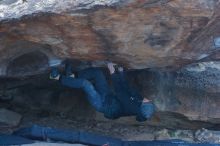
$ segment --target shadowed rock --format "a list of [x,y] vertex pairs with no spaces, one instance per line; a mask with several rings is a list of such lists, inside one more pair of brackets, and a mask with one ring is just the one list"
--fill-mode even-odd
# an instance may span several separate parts
[[[25,77],[42,73],[43,75],[37,79],[33,78],[30,82],[18,80],[11,82],[4,78],[6,83],[0,85],[3,91],[2,96],[15,97],[17,101],[28,105],[30,101],[36,107],[40,106],[43,99],[48,100],[44,102],[46,108],[53,109],[49,104],[59,102],[59,93],[65,92],[63,87],[53,85],[46,76],[48,69],[52,66],[60,65],[64,59],[72,59],[83,62],[82,68],[93,66],[103,66],[108,60],[131,69],[140,69],[153,68],[149,70],[136,71],[130,74],[129,80],[142,92],[142,95],[154,100],[158,110],[157,115],[149,124],[162,126],[188,128],[196,129],[203,127],[212,127],[220,122],[219,95],[220,72],[219,67],[220,52],[218,39],[220,35],[219,6],[219,0],[130,0],[113,3],[109,3],[99,6],[93,3],[81,3],[81,5],[71,5],[61,10],[55,9],[61,6],[48,8],[58,13],[49,13],[43,8],[42,13],[32,14],[36,9],[28,13],[16,15],[16,19],[5,19],[0,22],[0,76],[5,77]],[[80,64],[76,63],[73,67],[80,68]],[[35,94],[26,93],[28,89]],[[185,66],[193,63],[193,65],[185,68]],[[5,18],[12,18],[10,14]],[[22,16],[29,13],[31,15]],[[31,97],[29,100],[22,101]],[[39,78],[41,82],[37,81]]]

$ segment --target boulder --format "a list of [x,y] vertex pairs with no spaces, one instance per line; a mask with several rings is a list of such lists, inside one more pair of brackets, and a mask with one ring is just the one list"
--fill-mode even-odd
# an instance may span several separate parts
[[[219,44],[220,30],[219,12],[220,4],[220,0],[120,0],[105,0],[101,1],[97,0],[91,0],[89,4],[87,0],[67,1],[59,1],[55,0],[39,2],[33,0],[23,3],[20,0],[15,3],[8,3],[4,0],[0,4],[5,11],[0,13],[0,76],[7,80],[7,79],[24,77],[41,74],[45,75],[52,66],[60,65],[64,60],[68,59],[77,61],[73,67],[77,67],[82,64],[84,68],[92,66],[102,66],[108,61],[114,62],[129,69],[142,69],[151,68],[151,71],[144,71],[139,74],[131,74],[130,80],[142,93],[142,95],[154,100],[157,107],[157,118],[154,118],[152,124],[155,125],[176,127],[197,129],[203,127],[211,127],[215,124],[219,124],[220,110],[219,106],[220,101],[219,97],[220,81],[220,66],[219,62],[220,56]],[[27,85],[22,87],[29,88],[33,88],[33,93],[39,92],[43,85],[46,79],[40,77],[41,81],[36,82],[32,81],[32,86]],[[50,98],[54,89],[50,89],[50,94],[45,86],[46,90],[42,90],[42,97],[46,96]],[[17,89],[14,94],[24,94],[30,99],[26,89]],[[0,85],[2,90],[11,90],[8,86]],[[67,104],[60,101],[61,106]],[[11,83],[12,88],[16,87]],[[59,88],[61,93],[64,90]],[[33,85],[38,83],[37,87]],[[31,101],[35,95],[32,95]],[[25,92],[17,92],[20,90]],[[43,102],[48,104],[51,102]]]
[[203,143],[215,143],[219,144],[220,142],[220,131],[215,131],[209,130],[202,128],[204,129],[197,130],[195,134],[195,138],[198,142]]
[[15,127],[13,126],[18,126],[21,120],[22,116],[19,114],[15,112],[2,108],[0,110],[0,121],[1,125],[10,126]]
[[[111,61],[134,69],[153,68],[178,68],[190,63],[197,62],[205,59],[214,60],[219,59],[218,38],[220,34],[218,30],[219,24],[218,18],[219,12],[219,2],[215,0],[202,0],[198,1],[192,0],[153,1],[149,0],[132,0],[130,1],[108,4],[113,6],[97,6],[89,10],[82,9],[70,11],[64,6],[62,12],[52,13],[41,13],[29,15],[12,19],[5,13],[4,18],[0,23],[0,40],[1,44],[0,49],[0,66],[2,75],[10,75],[17,71],[21,72],[25,70],[32,74],[43,71],[51,65],[49,64],[58,58],[62,60],[68,58],[87,61]],[[16,9],[21,16],[23,13]],[[18,7],[24,4],[17,3]],[[35,4],[31,0],[29,4]],[[17,68],[10,70],[17,65]],[[101,3],[95,2],[99,5]]]

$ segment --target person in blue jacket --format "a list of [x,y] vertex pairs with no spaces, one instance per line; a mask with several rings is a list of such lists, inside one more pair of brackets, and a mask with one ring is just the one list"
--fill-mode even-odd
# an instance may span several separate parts
[[117,73],[113,63],[108,63],[108,68],[110,72],[111,78],[113,85],[113,92],[109,85],[104,74],[101,69],[97,68],[90,68],[82,70],[77,72],[77,77],[72,73],[72,69],[70,65],[66,66],[66,74],[62,76],[56,68],[52,69],[50,76],[51,79],[55,79],[60,81],[62,85],[72,88],[76,88],[81,89],[87,94],[87,98],[90,104],[98,111],[103,113],[106,118],[112,119],[116,119],[120,117],[127,116],[136,116],[136,120],[141,122],[151,118],[155,111],[155,106],[151,101],[146,98],[142,98],[138,92],[134,89],[130,87],[127,80],[126,80],[124,71],[122,67],[119,67]]

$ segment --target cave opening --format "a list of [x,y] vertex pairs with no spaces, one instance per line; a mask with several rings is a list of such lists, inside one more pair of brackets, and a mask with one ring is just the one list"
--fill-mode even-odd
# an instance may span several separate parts
[[[91,145],[112,146],[140,146],[153,144],[159,146],[164,146],[160,140],[168,144],[181,146],[201,144],[208,145],[212,143],[220,144],[220,33],[219,29],[220,23],[220,0],[76,0],[0,0],[0,112],[0,145],[9,139],[4,139],[5,136],[34,140],[33,143],[44,142],[48,145],[54,142],[65,143],[79,143]],[[100,78],[88,79],[79,72],[92,68],[98,70],[104,74],[93,75]],[[119,140],[122,144],[111,144],[105,136]],[[73,67],[70,74],[65,71],[67,61],[71,63]],[[98,134],[105,139],[103,143],[94,143],[102,140],[96,139]],[[71,134],[66,137],[60,131],[69,130]],[[38,134],[34,136],[26,135],[27,131]],[[32,128],[22,132],[23,128],[32,126]],[[102,81],[97,89],[97,79]],[[110,70],[109,63],[116,63]],[[116,83],[114,79],[120,79]],[[153,113],[152,117],[149,112]]]
[[[19,113],[22,117],[16,126],[9,127],[7,126],[1,126],[1,131],[8,133],[20,127],[24,127],[33,123],[52,127],[68,129],[81,129],[92,132],[100,133],[128,140],[158,140],[178,138],[192,142],[198,141],[198,137],[202,135],[201,128],[205,128],[211,130],[219,130],[219,112],[218,104],[219,100],[218,83],[220,81],[218,69],[209,67],[202,71],[197,72],[199,65],[194,64],[182,69],[174,71],[154,69],[126,70],[126,78],[131,86],[139,91],[143,95],[154,101],[157,111],[154,117],[149,121],[142,123],[135,121],[135,117],[127,117],[114,120],[108,120],[100,113],[96,111],[89,103],[84,92],[79,89],[66,88],[57,81],[50,80],[48,71],[37,74],[35,73],[49,67],[48,66],[49,59],[45,55],[38,52],[32,52],[15,58],[8,66],[9,79],[1,79],[1,84],[0,88],[1,92],[0,99],[1,108],[7,109]],[[72,62],[77,70],[83,68],[88,68],[88,62],[78,61],[74,60]],[[105,66],[101,68],[110,82],[108,71]],[[11,78],[12,74],[17,74],[17,78]],[[25,73],[26,78],[19,78]],[[27,76],[31,74],[35,76]]]

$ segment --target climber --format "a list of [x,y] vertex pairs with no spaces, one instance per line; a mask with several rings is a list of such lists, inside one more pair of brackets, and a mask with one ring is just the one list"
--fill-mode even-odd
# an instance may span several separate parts
[[91,68],[79,71],[76,74],[72,73],[71,65],[67,65],[65,71],[66,71],[65,75],[61,75],[56,68],[52,69],[50,76],[51,79],[60,80],[61,84],[71,88],[83,89],[86,94],[87,94],[87,98],[90,104],[98,111],[104,113],[105,118],[114,119],[125,116],[132,116],[136,115],[136,120],[141,122],[151,118],[155,110],[155,106],[151,101],[146,98],[142,98],[137,91],[130,87],[126,79],[125,80],[125,75],[124,71],[122,67],[117,67],[117,73],[113,63],[108,63],[108,68],[110,72],[112,81],[115,93],[111,90],[103,73],[100,69],[96,68]]

